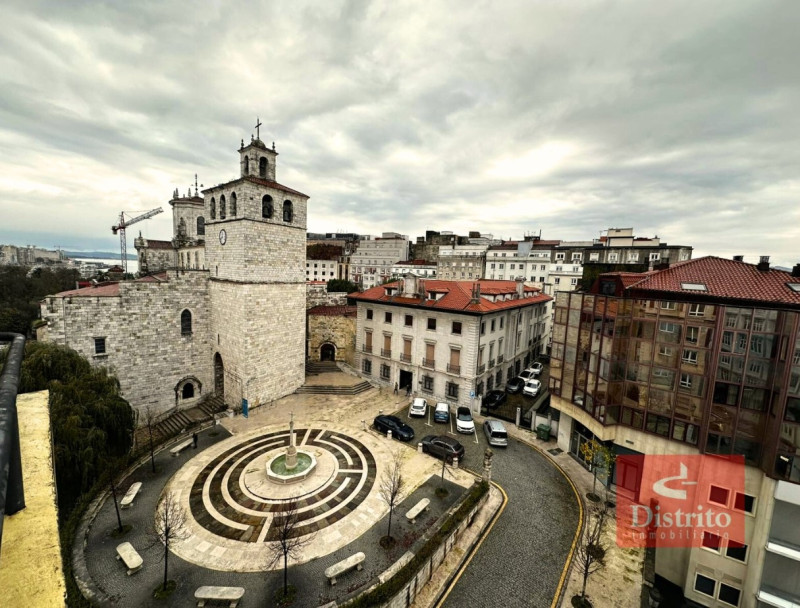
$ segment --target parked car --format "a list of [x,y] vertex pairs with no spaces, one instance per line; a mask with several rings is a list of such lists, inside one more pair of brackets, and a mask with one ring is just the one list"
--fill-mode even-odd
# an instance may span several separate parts
[[483,424],[483,429],[490,446],[505,447],[508,445],[508,437],[507,430],[501,421],[491,419],[493,420],[486,420]]
[[450,411],[449,404],[445,402],[438,402],[435,407],[433,416],[434,422],[441,422],[448,423],[450,416]]
[[413,399],[413,401],[410,407],[409,412],[409,416],[417,416],[422,417],[426,416],[428,406],[427,402],[424,398],[418,397]]
[[483,399],[483,405],[489,409],[493,409],[499,406],[506,401],[507,397],[505,392],[500,390],[492,390],[485,395]]
[[525,381],[533,379],[535,379],[535,378],[537,374],[530,368],[528,368],[524,370],[519,374],[519,377],[524,379]]
[[411,441],[414,437],[414,431],[411,427],[395,416],[391,415],[379,415],[374,420],[374,426],[376,430],[384,434],[391,430],[393,437],[401,441]]
[[465,451],[463,445],[452,437],[428,435],[422,439],[422,451],[429,454],[444,459],[448,462],[453,462],[453,458],[458,458],[459,462],[463,461]]
[[541,388],[541,381],[534,379],[526,382],[523,390],[523,394],[534,397],[538,394]]
[[543,364],[539,362],[534,362],[528,369],[532,371],[535,375],[538,375],[542,372],[543,368]]
[[456,430],[461,433],[470,434],[474,433],[475,429],[474,423],[470,409],[464,405],[457,408],[456,425]]
[[505,389],[507,393],[513,394],[521,392],[523,388],[526,381],[520,377],[516,377],[509,380],[506,384]]

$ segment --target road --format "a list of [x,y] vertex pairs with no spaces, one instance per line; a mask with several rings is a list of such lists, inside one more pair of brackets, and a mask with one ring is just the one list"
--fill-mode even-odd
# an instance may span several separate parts
[[[508,502],[502,514],[473,556],[442,605],[448,608],[483,608],[531,606],[545,608],[552,605],[580,517],[577,499],[569,482],[549,460],[532,447],[512,438],[507,448],[494,448],[492,477],[507,494]],[[446,434],[459,440],[465,448],[464,466],[476,471],[482,470],[483,454],[487,444],[480,425],[476,424],[477,433],[470,435],[456,434],[452,425],[434,424],[427,419],[408,418],[406,410],[398,414],[415,429],[415,442],[428,434]]]

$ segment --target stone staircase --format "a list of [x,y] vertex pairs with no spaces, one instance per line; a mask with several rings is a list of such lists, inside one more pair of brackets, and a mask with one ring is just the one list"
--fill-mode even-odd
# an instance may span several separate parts
[[[153,426],[153,444],[157,445],[182,432],[205,421],[212,419],[216,413],[223,411],[227,408],[221,396],[208,395],[195,407],[175,412],[163,419]],[[135,433],[136,445],[149,445],[149,431],[145,426],[137,429]]]
[[356,395],[365,392],[373,387],[369,382],[363,381],[357,384],[349,386],[317,385],[306,385],[302,386],[295,391],[296,394],[320,394],[343,395]]
[[316,375],[321,373],[334,372],[339,372],[340,370],[335,362],[326,361],[322,362],[308,361],[305,366],[306,375]]

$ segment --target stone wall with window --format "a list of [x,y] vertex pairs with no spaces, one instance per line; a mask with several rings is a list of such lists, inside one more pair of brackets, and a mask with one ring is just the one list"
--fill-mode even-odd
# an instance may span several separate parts
[[[41,316],[49,325],[48,340],[71,347],[88,359],[93,365],[107,367],[119,377],[123,396],[139,411],[150,405],[157,415],[179,406],[188,407],[193,401],[180,399],[174,387],[188,375],[197,378],[202,386],[202,394],[213,389],[208,284],[208,277],[206,272],[183,273],[168,270],[166,282],[131,281],[118,284],[118,296],[92,297],[90,288],[83,296],[47,297],[41,306]],[[191,330],[186,332],[186,310],[191,314]],[[98,339],[102,339],[104,352],[98,352]]]
[[[317,314],[313,308],[308,311],[308,356],[311,361],[320,361],[322,345],[328,344],[335,347],[335,360],[354,366],[355,362],[356,307],[345,306],[329,307],[325,306],[324,314]],[[340,311],[331,310],[335,308]]]

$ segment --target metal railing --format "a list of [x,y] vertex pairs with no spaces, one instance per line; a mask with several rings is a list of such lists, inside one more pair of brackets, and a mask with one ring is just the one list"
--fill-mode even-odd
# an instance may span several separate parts
[[436,360],[432,359],[423,358],[422,362],[422,366],[427,368],[431,368],[431,369],[435,368],[435,361]]
[[3,520],[6,514],[13,515],[26,507],[25,503],[20,450],[19,427],[16,400],[19,383],[21,365],[24,354],[25,337],[19,334],[0,333],[0,343],[11,343],[8,347],[8,355],[0,377],[0,545],[2,541]]
[[367,353],[372,353],[372,345],[362,345],[362,352]]
[[381,355],[382,357],[391,358],[391,353],[392,353],[391,349],[383,349],[382,347],[381,351]]
[[409,354],[400,354],[400,360],[403,362],[410,363],[411,361],[411,355]]
[[447,364],[447,372],[455,374],[460,374],[460,365]]

